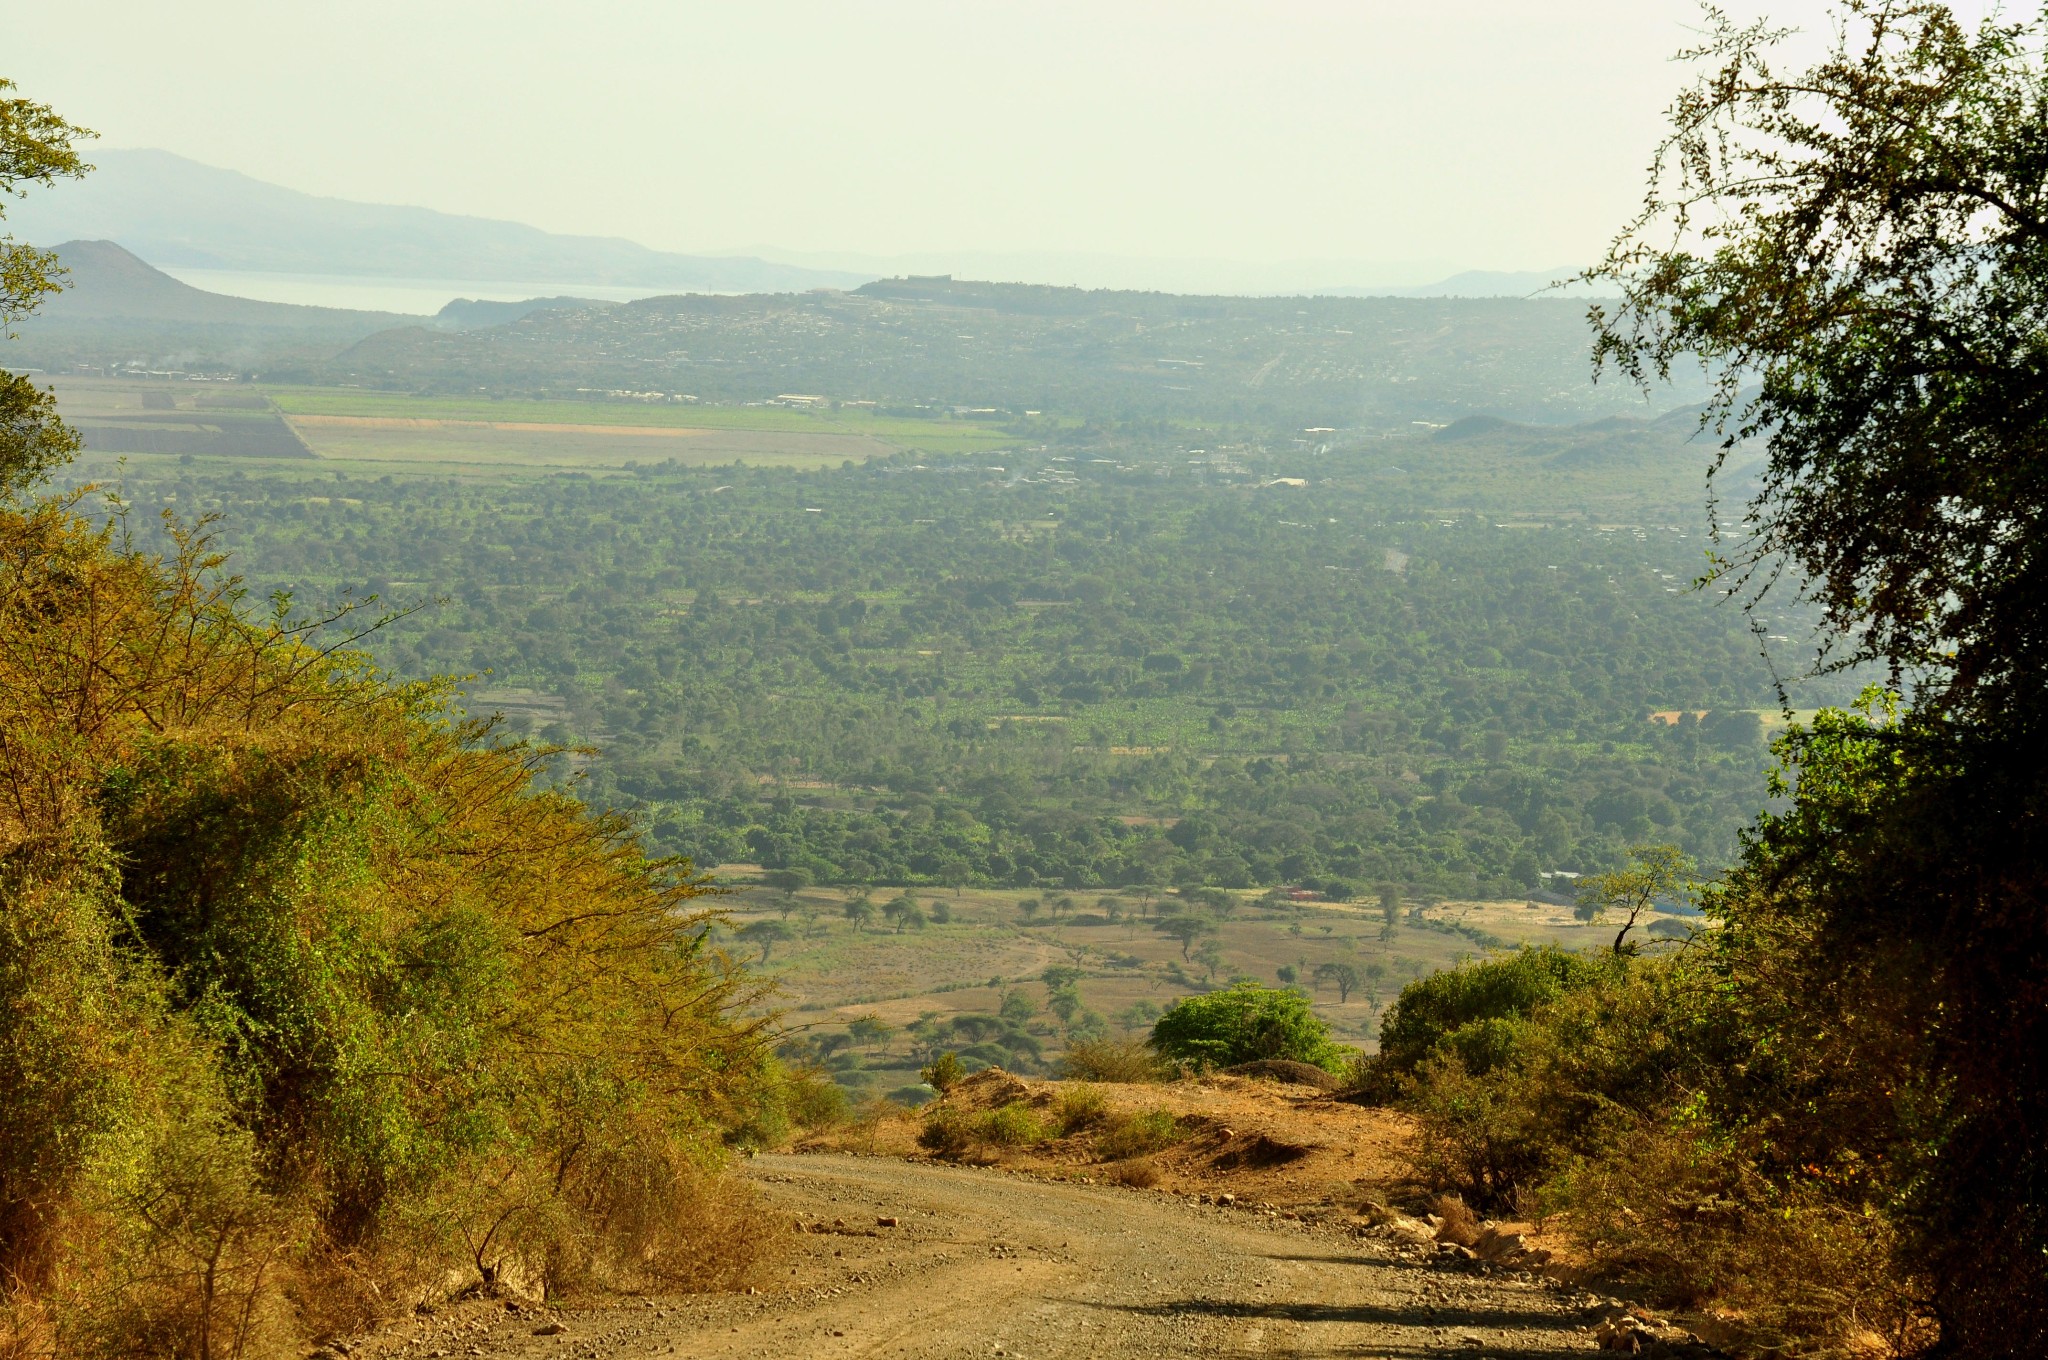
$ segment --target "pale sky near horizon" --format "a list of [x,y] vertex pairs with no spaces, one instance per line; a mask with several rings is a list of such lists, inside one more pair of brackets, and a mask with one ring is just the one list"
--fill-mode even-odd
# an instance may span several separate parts
[[[1354,0],[1350,3],[953,0],[637,4],[356,0],[346,7],[242,0],[72,0],[12,12],[0,75],[121,147],[157,147],[312,193],[523,221],[554,231],[625,236],[662,249],[893,256],[952,250],[1284,261],[1426,262],[1455,268],[1540,269],[1590,260],[1634,206],[1664,107],[1684,76],[1669,60],[1699,22],[1693,0]],[[1768,4],[1779,21],[1825,31],[1822,0]]]

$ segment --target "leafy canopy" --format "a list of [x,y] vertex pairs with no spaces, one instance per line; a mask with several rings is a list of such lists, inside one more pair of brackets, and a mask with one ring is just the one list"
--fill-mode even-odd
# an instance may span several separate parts
[[1621,284],[1620,302],[1593,307],[1597,361],[1642,382],[1697,357],[1711,365],[1716,387],[1706,419],[1727,441],[1762,439],[1769,458],[1742,537],[1724,547],[1714,575],[1730,593],[1758,598],[1792,568],[1845,648],[1841,664],[1873,660],[1940,686],[1949,704],[1969,708],[2042,694],[2048,638],[2040,523],[2048,502],[2048,106],[2041,27],[1990,21],[1970,31],[1943,4],[1847,0],[1832,51],[1809,70],[1782,76],[1771,65],[1778,29],[1736,25],[1718,12],[1694,57],[1708,69],[1676,102],[1643,209],[1590,275]]

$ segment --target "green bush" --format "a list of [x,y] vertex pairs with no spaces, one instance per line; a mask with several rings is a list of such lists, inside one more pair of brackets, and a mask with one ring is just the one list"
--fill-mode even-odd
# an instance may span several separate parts
[[536,783],[545,759],[457,720],[433,686],[393,687],[357,655],[318,652],[301,633],[248,614],[205,543],[182,537],[164,558],[133,552],[59,502],[0,506],[0,797],[7,811],[0,889],[0,1262],[10,1317],[41,1316],[74,1353],[283,1353],[317,1330],[356,1329],[388,1299],[516,1275],[552,1290],[736,1270],[759,1245],[711,1179],[727,1136],[762,1141],[784,1127],[784,1092],[745,975],[707,947],[702,884],[643,853],[628,824]]
[[1477,1073],[1502,1058],[1513,1028],[1503,1025],[1570,991],[1599,979],[1609,965],[1551,945],[1436,972],[1409,983],[1381,1020],[1379,1066],[1391,1074],[1410,1074],[1446,1040],[1469,1026],[1482,1027],[1459,1043],[1469,1069]]
[[965,1067],[956,1053],[946,1052],[941,1054],[930,1064],[920,1069],[919,1075],[924,1082],[943,1095],[968,1076]]
[[1308,1000],[1297,992],[1241,983],[1210,994],[1185,998],[1166,1011],[1155,1024],[1151,1043],[1169,1060],[1226,1067],[1262,1059],[1291,1059],[1339,1071],[1347,1055],[1330,1040],[1326,1025],[1314,1013]]
[[829,1078],[813,1073],[799,1073],[788,1077],[785,1082],[784,1095],[788,1118],[798,1129],[806,1131],[835,1127],[848,1121],[851,1116],[851,1102],[844,1088]]
[[1675,1096],[1673,1068],[1691,1041],[1683,1035],[1699,999],[1694,978],[1664,961],[1639,961],[1627,967],[1601,971],[1579,986],[1514,1017],[1484,1016],[1453,1029],[1404,1080],[1407,1105],[1418,1117],[1418,1161],[1429,1178],[1483,1208],[1510,1209],[1576,1163],[1609,1155],[1629,1130],[1662,1117]]

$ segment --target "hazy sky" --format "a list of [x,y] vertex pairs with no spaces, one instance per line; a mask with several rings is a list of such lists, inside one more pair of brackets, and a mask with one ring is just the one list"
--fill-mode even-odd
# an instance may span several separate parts
[[[1667,61],[1699,16],[1690,0],[1370,0],[1314,3],[1103,0],[1073,4],[1000,0],[668,3],[384,0],[315,5],[286,0],[74,0],[10,9],[2,73],[119,146],[155,146],[310,192],[526,221],[551,230],[624,236],[671,250],[911,254],[948,250],[1066,252],[1269,261],[1317,259],[1541,269],[1589,259],[1633,206],[1662,109],[1682,74]],[[1775,17],[1813,25],[1824,11],[1816,0],[1771,5]]]

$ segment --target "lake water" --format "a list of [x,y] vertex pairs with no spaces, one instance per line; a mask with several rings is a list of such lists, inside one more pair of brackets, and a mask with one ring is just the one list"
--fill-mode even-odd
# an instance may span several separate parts
[[271,302],[430,316],[456,298],[514,302],[537,297],[572,296],[618,302],[672,293],[679,290],[643,287],[636,288],[572,282],[518,282],[277,273],[160,266],[163,272],[193,287],[220,294]]

